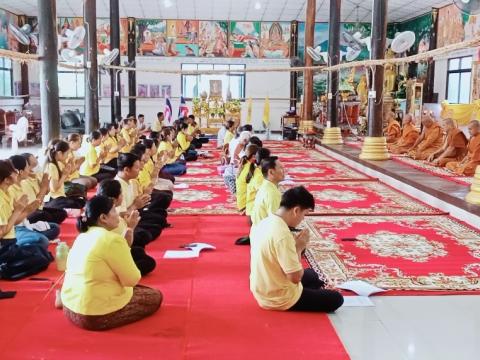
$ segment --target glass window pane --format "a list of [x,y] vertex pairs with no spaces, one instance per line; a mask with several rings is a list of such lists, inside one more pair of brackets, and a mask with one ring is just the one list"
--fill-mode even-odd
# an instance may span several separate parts
[[186,63],[188,64],[182,64],[182,70],[197,70],[197,64],[190,64]]
[[8,69],[7,71],[4,71],[5,78],[4,85],[4,95],[2,96],[12,96],[12,88],[11,77],[11,73]]
[[229,65],[225,64],[215,64],[214,67],[215,70],[227,70],[229,69]]
[[4,58],[4,66],[9,69],[13,68],[12,67],[12,60],[10,59]]
[[59,97],[76,97],[77,88],[76,85],[76,77],[75,73],[69,72],[64,72],[62,73],[58,73],[59,93]]
[[470,103],[470,99],[471,79],[471,74],[472,73],[469,72],[465,73],[461,73],[460,82],[460,88],[459,103]]
[[230,65],[230,67],[232,70],[245,69],[245,66],[247,65],[241,64],[234,64]]
[[183,96],[189,98],[195,97],[198,96],[197,91],[197,76],[193,75],[184,75],[183,78]]
[[201,70],[213,70],[213,64],[198,64],[198,69]]
[[76,97],[80,97],[81,98],[85,97],[85,92],[84,73],[76,73],[76,89],[77,87]]
[[3,68],[4,66],[4,58],[0,57],[0,68]]
[[460,66],[460,60],[459,58],[449,59],[449,70],[458,70]]
[[461,59],[461,69],[471,69],[472,65],[472,57],[468,56],[470,57],[465,57]]
[[448,86],[447,99],[449,103],[458,103],[459,84],[460,74],[458,73],[451,73],[453,74],[449,74],[448,81]]

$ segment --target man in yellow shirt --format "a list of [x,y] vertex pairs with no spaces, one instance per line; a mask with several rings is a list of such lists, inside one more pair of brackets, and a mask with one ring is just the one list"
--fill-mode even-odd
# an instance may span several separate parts
[[162,112],[158,112],[157,114],[157,118],[153,120],[153,122],[150,128],[151,132],[151,133],[150,137],[155,138],[157,138],[162,129],[163,125],[164,117],[164,113]]
[[191,135],[188,135],[188,124],[183,122],[179,124],[179,129],[178,134],[176,138],[178,145],[176,149],[175,155],[177,158],[183,155],[185,161],[196,161],[198,157],[197,152],[191,148],[191,142],[193,138]]
[[325,284],[312,269],[303,269],[301,260],[302,252],[306,249],[309,237],[308,229],[301,230],[296,236],[292,236],[291,228],[295,229],[303,220],[305,215],[315,207],[314,196],[301,186],[290,189],[283,194],[279,209],[273,214],[264,219],[252,229],[251,237],[252,241],[251,256],[250,289],[260,307],[270,310],[284,310],[328,312],[333,312],[343,304],[343,296],[337,291],[323,289]]
[[252,210],[251,219],[253,227],[257,225],[262,220],[277,210],[280,204],[281,194],[278,188],[279,183],[284,180],[284,169],[278,157],[272,156],[262,161],[261,168],[264,180],[257,193]]

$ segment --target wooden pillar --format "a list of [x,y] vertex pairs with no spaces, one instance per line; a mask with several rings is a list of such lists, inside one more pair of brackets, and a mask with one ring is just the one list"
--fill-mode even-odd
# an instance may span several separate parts
[[[305,70],[303,75],[304,79],[303,100],[303,119],[308,120],[313,120],[313,71],[309,70]],[[307,0],[306,16],[305,31],[305,52],[308,46],[313,48],[314,44],[315,14],[316,14],[316,0]],[[305,66],[313,66],[313,59],[305,54]]]
[[[23,99],[23,103],[26,104],[29,102],[29,97],[26,95],[29,95],[29,88],[28,67],[28,63],[20,63],[21,79],[21,84],[20,93],[15,95],[20,95],[24,96]],[[28,23],[26,15],[19,15],[18,18],[18,26],[21,27]],[[29,46],[19,43],[19,51],[26,54],[29,50]]]
[[58,59],[57,48],[56,13],[56,0],[38,0],[38,14],[39,42],[38,53],[41,59],[40,64],[40,72],[39,76],[40,84],[40,92],[42,131],[42,142],[43,146],[47,146],[48,142],[53,139],[59,137],[60,133],[60,121],[59,94],[57,70]]
[[[290,59],[298,56],[298,21],[291,21],[290,45]],[[298,93],[297,88],[298,76],[297,72],[290,72],[290,107],[296,107]]]
[[[360,156],[361,159],[372,160],[385,160],[389,158],[386,145],[386,140],[383,134],[383,100],[384,78],[384,68],[381,66],[375,66],[372,88],[369,89],[368,104],[368,132]],[[388,0],[373,0],[372,32],[371,35],[371,59],[384,59],[386,46],[387,18],[387,6]]]
[[[136,48],[136,33],[135,18],[129,17],[128,20],[128,61],[131,66],[135,66]],[[136,98],[134,98],[136,95],[136,71],[129,71],[128,74],[129,103],[129,114],[136,114]]]
[[[120,122],[121,118],[121,90],[120,71],[113,69],[110,70],[111,88],[111,96],[112,122]],[[120,29],[119,6],[119,0],[110,0],[110,45],[111,49],[115,48],[120,49]],[[120,55],[111,64],[115,66],[120,66]]]
[[100,127],[99,119],[98,100],[98,75],[97,52],[96,10],[96,0],[84,0],[84,21],[87,31],[86,46],[84,54],[85,74],[85,133],[88,134]]
[[[435,61],[432,60],[428,63],[427,74],[423,95],[424,95],[423,102],[426,103],[433,103],[439,100],[434,98],[434,88],[435,66]],[[433,50],[437,48],[437,43],[438,21],[438,8],[433,8],[431,16],[432,18],[432,24],[430,32],[430,43],[429,50]]]
[[[338,99],[339,77],[339,71],[333,71],[328,73],[327,109],[327,127],[325,130],[322,142],[326,144],[341,144],[342,142],[341,130],[338,126]],[[329,41],[328,49],[329,65],[333,66],[340,63],[340,36],[341,14],[341,0],[330,0],[329,27]]]

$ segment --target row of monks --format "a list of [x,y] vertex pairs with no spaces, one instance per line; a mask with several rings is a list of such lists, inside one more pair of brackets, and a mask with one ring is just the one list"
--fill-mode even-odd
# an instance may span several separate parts
[[422,120],[422,131],[420,132],[415,125],[413,115],[406,115],[403,121],[403,126],[395,119],[395,115],[392,113],[388,115],[388,124],[385,131],[389,151],[393,154],[405,154],[410,157],[417,160],[424,160],[435,166],[444,167],[458,175],[473,176],[476,168],[480,163],[480,122],[477,120],[473,120],[468,124],[469,140],[466,136],[463,131],[458,128],[453,120],[449,118],[443,119],[441,125],[429,114],[423,115]]

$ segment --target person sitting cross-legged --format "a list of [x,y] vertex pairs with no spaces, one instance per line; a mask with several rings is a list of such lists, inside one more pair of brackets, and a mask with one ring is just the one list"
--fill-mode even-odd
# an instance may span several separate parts
[[312,269],[302,269],[301,255],[308,245],[308,230],[304,229],[294,236],[290,229],[295,228],[303,221],[305,215],[315,207],[314,196],[303,187],[299,186],[288,190],[283,194],[279,209],[252,228],[251,235],[251,258],[250,289],[259,306],[268,310],[281,310],[304,311],[333,312],[343,304],[343,297],[338,291],[324,289],[325,284]]

